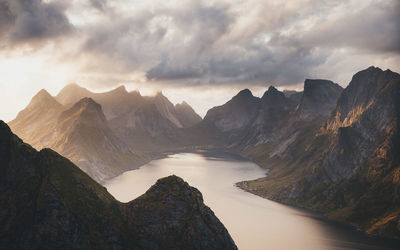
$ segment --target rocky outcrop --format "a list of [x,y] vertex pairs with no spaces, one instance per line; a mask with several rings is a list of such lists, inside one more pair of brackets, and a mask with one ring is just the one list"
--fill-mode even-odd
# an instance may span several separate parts
[[0,241],[2,248],[9,249],[197,249],[238,249],[222,224],[208,207],[203,204],[201,193],[178,177],[172,176],[160,180],[141,197],[128,203],[119,203],[108,192],[68,160],[49,149],[44,149],[38,152],[15,136],[4,122],[0,121]]
[[137,219],[130,221],[130,226],[136,234],[140,244],[146,248],[152,249],[161,247],[167,249],[234,249],[234,243],[226,230],[215,216],[211,209],[204,205],[202,194],[195,188],[191,187],[179,177],[174,176],[170,176],[159,180],[146,193],[135,200],[128,203],[128,217],[133,217]]

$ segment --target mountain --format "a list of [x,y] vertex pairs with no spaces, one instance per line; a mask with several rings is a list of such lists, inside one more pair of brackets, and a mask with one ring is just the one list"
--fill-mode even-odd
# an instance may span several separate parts
[[291,160],[287,157],[274,167],[268,177],[253,181],[240,183],[241,187],[259,195],[275,200],[321,211],[329,217],[349,222],[368,233],[400,238],[400,183],[399,179],[400,167],[400,101],[400,75],[389,70],[383,71],[379,68],[371,67],[354,75],[348,86],[342,91],[335,107],[319,128],[307,136],[308,145],[304,146],[305,150],[289,151],[296,156],[296,160]]
[[60,114],[52,134],[48,136],[52,138],[46,146],[53,149],[74,162],[95,180],[100,181],[117,175],[138,166],[145,161],[139,154],[133,152],[130,147],[120,141],[110,128],[100,105],[90,98],[83,98],[69,109]]
[[31,101],[26,108],[19,112],[16,118],[9,123],[10,127],[15,131],[18,132],[18,135],[36,146],[40,145],[43,140],[43,135],[47,134],[49,130],[51,130],[52,124],[56,122],[57,118],[65,108],[52,97],[46,90],[42,89],[33,97]]
[[57,100],[66,106],[70,106],[82,96],[89,97],[102,106],[106,118],[112,130],[119,139],[136,151],[148,154],[152,154],[168,150],[179,148],[192,143],[185,139],[185,133],[182,129],[193,126],[201,121],[201,117],[197,115],[193,109],[185,102],[174,106],[160,91],[154,96],[143,96],[137,91],[128,92],[123,85],[111,91],[100,93],[93,93],[75,84],[68,84],[56,97]]
[[7,249],[170,249],[237,249],[232,239],[223,225],[209,208],[204,205],[201,193],[176,176],[170,176],[159,180],[143,195],[129,203],[119,203],[101,186],[94,181],[71,162],[50,149],[37,151],[14,135],[6,124],[0,120],[0,240],[2,248]]
[[176,140],[181,131],[177,126],[159,112],[159,110],[155,104],[149,103],[137,109],[110,120],[110,125],[113,130],[118,135],[120,139],[133,148],[139,149],[143,152],[149,153],[160,152],[170,147],[174,147],[177,145]]
[[102,181],[107,178],[115,176],[127,170],[130,170],[142,164],[146,159],[140,154],[132,151],[131,148],[118,139],[114,133],[110,128],[100,105],[96,103],[90,98],[84,98],[77,102],[71,108],[66,109],[45,91],[40,91],[32,100],[25,110],[20,112],[16,119],[10,122],[9,124],[13,131],[26,141],[38,149],[48,147],[70,159],[93,178],[97,181]]
[[177,109],[160,91],[154,96],[144,97],[137,91],[128,92],[124,86],[119,87],[110,91],[101,93],[94,93],[76,84],[69,84],[61,90],[55,98],[62,104],[69,107],[84,97],[89,97],[102,106],[107,120],[110,120],[124,115],[128,113],[132,115],[132,111],[136,110],[143,105],[152,103],[156,105],[158,112],[164,117],[174,124],[177,128],[192,126],[201,120],[201,119],[187,103],[186,103],[189,108],[181,109]]
[[146,103],[146,100],[142,97],[138,91],[127,92],[124,86],[118,87],[110,91],[102,93],[94,93],[76,84],[69,84],[61,90],[55,98],[59,102],[67,107],[70,107],[82,98],[87,97],[91,98],[102,106],[104,113],[108,120],[112,119],[120,115],[130,111],[136,109]]
[[215,107],[209,110],[204,118],[203,123],[208,124],[215,128],[219,131],[223,133],[228,137],[230,141],[237,140],[237,137],[241,136],[241,135],[247,126],[250,125],[257,115],[260,102],[259,98],[253,96],[250,90],[245,89],[241,91],[229,101],[225,104],[217,107]]
[[182,128],[183,126],[179,120],[174,114],[175,112],[175,108],[173,104],[161,93],[163,92],[159,92],[153,97],[148,97],[147,99],[156,106],[161,115],[167,119],[177,127]]
[[181,103],[179,103],[174,106],[175,110],[175,115],[182,125],[184,127],[190,127],[195,125],[199,123],[202,119],[193,109],[189,104],[184,101]]
[[300,103],[297,108],[296,113],[295,119],[300,120],[312,120],[320,116],[325,117],[333,110],[340,95],[343,89],[342,87],[328,80],[314,79],[306,79],[304,85],[304,89],[303,94],[301,98]]

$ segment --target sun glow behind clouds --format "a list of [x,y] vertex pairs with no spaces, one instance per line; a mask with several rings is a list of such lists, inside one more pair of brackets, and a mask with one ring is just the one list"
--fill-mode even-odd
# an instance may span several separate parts
[[67,64],[53,63],[51,55],[47,52],[48,48],[45,48],[40,51],[32,53],[20,52],[15,52],[11,55],[0,56],[0,91],[1,95],[0,102],[0,107],[8,107],[0,109],[0,119],[8,121],[14,118],[19,110],[23,109],[29,102],[33,95],[41,89],[44,88],[53,94],[59,90],[67,83],[72,80],[73,72],[76,70],[71,65]]

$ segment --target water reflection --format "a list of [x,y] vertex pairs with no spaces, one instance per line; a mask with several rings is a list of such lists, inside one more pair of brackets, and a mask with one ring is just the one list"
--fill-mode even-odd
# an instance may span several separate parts
[[105,183],[108,191],[121,201],[127,202],[141,195],[160,178],[173,174],[181,177],[201,191],[205,202],[225,225],[240,249],[296,249],[300,250],[349,249],[385,249],[381,241],[370,239],[359,233],[355,232],[348,228],[322,220],[314,214],[267,200],[243,191],[233,185],[242,180],[255,179],[266,175],[266,170],[240,157],[226,153],[206,152],[173,154],[163,159],[153,161],[137,170],[129,171]]

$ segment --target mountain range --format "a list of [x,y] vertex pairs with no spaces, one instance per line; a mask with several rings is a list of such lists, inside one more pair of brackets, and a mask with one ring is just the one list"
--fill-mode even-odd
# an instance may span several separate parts
[[71,160],[94,179],[100,182],[137,167],[148,161],[157,150],[161,151],[176,146],[169,141],[180,135],[182,130],[199,122],[202,118],[185,102],[174,106],[161,92],[153,97],[142,97],[138,91],[127,92],[124,87],[119,87],[111,91],[103,93],[94,93],[75,84],[69,84],[55,97],[51,96],[46,90],[42,90],[34,96],[28,106],[17,115],[9,124],[13,131],[23,139],[37,149],[51,148]]
[[129,92],[123,87],[104,93],[93,93],[75,84],[68,85],[54,98],[42,89],[9,125],[14,132],[36,148],[49,147],[69,158],[96,180],[100,181],[137,166],[163,152],[201,147],[206,148],[215,147],[234,152],[250,159],[269,170],[268,176],[257,180],[240,182],[238,186],[257,195],[281,202],[319,211],[331,218],[346,221],[369,233],[400,238],[400,140],[399,136],[400,122],[400,75],[389,70],[384,71],[375,67],[370,67],[355,74],[346,89],[331,81],[322,79],[305,79],[303,92],[281,91],[272,86],[260,97],[254,96],[250,90],[244,89],[225,104],[210,109],[202,120],[187,103],[173,105],[161,92],[152,97],[143,97],[137,91]]
[[210,209],[204,205],[201,193],[195,188],[191,187],[179,177],[171,176],[158,180],[146,193],[134,200],[127,203],[118,202],[102,187],[67,159],[50,149],[44,149],[37,151],[12,133],[10,129],[4,122],[0,120],[0,245],[2,249],[238,249],[226,229]]

